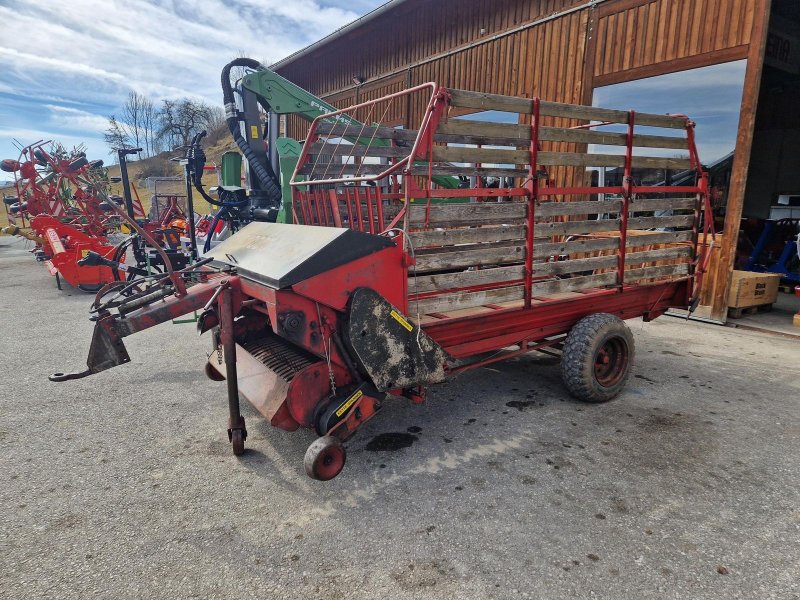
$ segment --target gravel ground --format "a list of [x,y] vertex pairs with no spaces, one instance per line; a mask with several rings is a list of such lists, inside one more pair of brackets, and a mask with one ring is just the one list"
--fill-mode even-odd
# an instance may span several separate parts
[[348,444],[348,463],[340,477],[328,483],[313,482],[303,474],[302,457],[313,435],[273,430],[247,406],[248,452],[239,460],[231,455],[225,434],[224,383],[209,382],[201,373],[208,341],[197,337],[191,325],[164,325],[128,339],[132,363],[83,380],[57,384],[47,381],[48,373],[81,368],[89,345],[88,295],[70,289],[58,291],[46,271],[9,238],[0,238],[0,342],[6,375],[0,398],[0,595],[5,598],[456,598],[473,599],[508,598],[800,598],[800,420],[798,410],[800,343],[787,339],[663,318],[651,324],[631,321],[638,348],[635,370],[626,392],[608,405],[580,405],[565,394],[554,359],[529,356],[472,372],[432,390],[426,406],[392,403]]

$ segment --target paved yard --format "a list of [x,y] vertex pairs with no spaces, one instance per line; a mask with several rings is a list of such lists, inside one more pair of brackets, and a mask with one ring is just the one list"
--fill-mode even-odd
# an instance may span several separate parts
[[53,598],[464,598],[800,598],[800,342],[664,317],[651,324],[631,321],[638,349],[634,375],[625,394],[607,405],[580,405],[565,394],[554,359],[530,356],[475,371],[434,389],[426,406],[392,403],[348,444],[348,464],[338,479],[324,484],[304,475],[302,456],[313,435],[275,431],[248,409],[249,451],[239,460],[232,456],[225,435],[224,383],[209,382],[201,373],[209,341],[196,335],[192,325],[165,325],[128,339],[132,363],[83,380],[57,384],[47,381],[49,372],[81,368],[89,345],[88,295],[70,290],[58,291],[45,270],[8,238],[0,238],[0,339],[5,375],[0,394],[0,598]]

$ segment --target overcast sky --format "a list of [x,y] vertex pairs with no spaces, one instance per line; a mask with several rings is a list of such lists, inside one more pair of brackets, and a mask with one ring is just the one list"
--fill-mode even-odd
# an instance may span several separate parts
[[193,96],[221,106],[219,77],[222,66],[240,53],[270,64],[309,44],[382,4],[382,0],[71,0],[64,2],[49,0],[0,0],[0,21],[4,33],[0,41],[0,159],[18,157],[18,151],[12,144],[13,137],[26,144],[43,139],[55,139],[69,146],[86,142],[91,158],[107,158],[108,151],[102,141],[108,115],[116,113],[131,89],[159,101],[163,98]]

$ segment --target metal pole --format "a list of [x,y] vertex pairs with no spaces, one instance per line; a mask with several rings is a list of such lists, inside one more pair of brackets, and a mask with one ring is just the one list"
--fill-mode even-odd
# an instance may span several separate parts
[[191,174],[188,160],[183,161],[186,190],[186,205],[190,242],[191,247],[190,252],[192,260],[196,261],[198,257],[195,226],[194,216],[193,197],[191,178]]
[[128,174],[126,156],[130,154],[135,154],[143,151],[140,147],[136,149],[117,149],[120,168],[120,173],[123,186],[123,192],[127,215],[132,219],[135,218]]
[[239,455],[243,450],[243,443],[247,436],[244,419],[241,415],[239,401],[238,378],[236,360],[236,346],[234,329],[233,296],[230,284],[226,282],[221,284],[223,288],[220,294],[218,303],[220,330],[220,339],[224,354],[229,412],[229,425],[228,430],[229,440],[233,443],[235,455]]

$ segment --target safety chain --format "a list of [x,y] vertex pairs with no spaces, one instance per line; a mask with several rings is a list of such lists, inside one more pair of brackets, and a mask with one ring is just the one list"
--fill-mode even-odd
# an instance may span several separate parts
[[317,311],[319,327],[322,338],[326,361],[327,365],[330,384],[331,394],[332,397],[336,395],[336,389],[335,378],[332,366],[330,344],[330,336],[328,336],[326,341],[325,333],[323,330],[323,324],[319,304],[315,302]]

